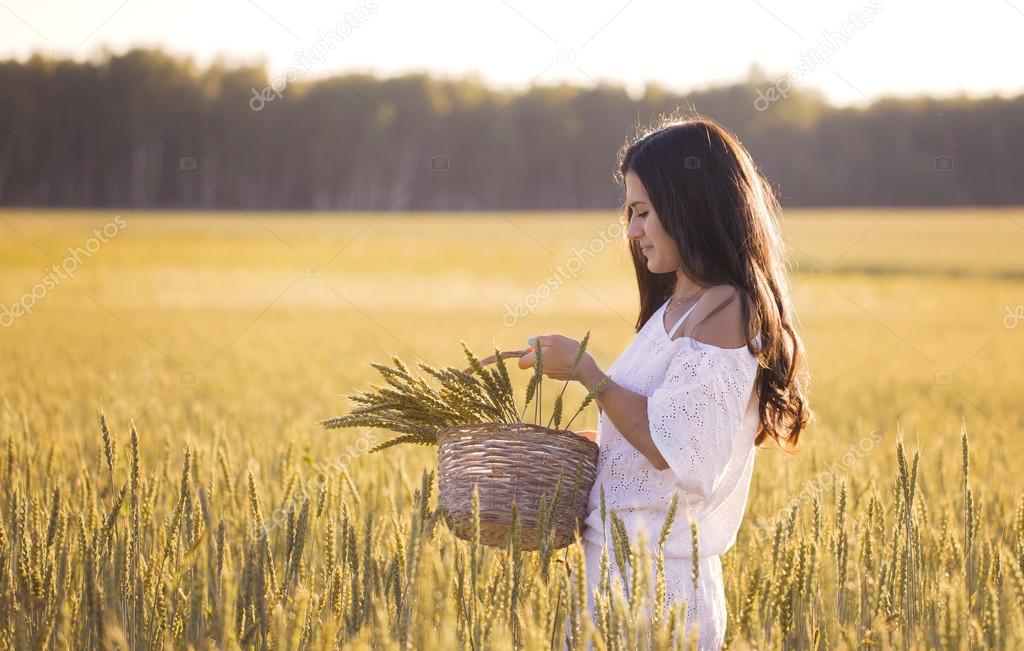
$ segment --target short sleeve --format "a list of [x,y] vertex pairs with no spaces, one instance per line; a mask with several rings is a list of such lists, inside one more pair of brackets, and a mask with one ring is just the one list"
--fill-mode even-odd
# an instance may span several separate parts
[[744,417],[756,367],[756,360],[748,352],[717,348],[687,339],[680,343],[669,364],[664,381],[648,398],[647,412],[652,440],[675,476],[677,485],[691,502],[703,502],[711,496],[725,471]]

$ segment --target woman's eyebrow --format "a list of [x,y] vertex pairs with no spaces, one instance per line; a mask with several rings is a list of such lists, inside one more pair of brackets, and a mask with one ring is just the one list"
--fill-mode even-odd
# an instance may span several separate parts
[[637,200],[630,203],[628,207],[632,207],[638,204],[645,203],[648,201],[640,199],[642,200]]

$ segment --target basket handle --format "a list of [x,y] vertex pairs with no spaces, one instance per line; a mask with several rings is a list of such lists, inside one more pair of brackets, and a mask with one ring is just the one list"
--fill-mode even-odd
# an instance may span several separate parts
[[[523,350],[511,351],[507,351],[500,354],[501,358],[505,358],[514,357],[519,358],[532,351],[524,349]],[[497,356],[492,355],[480,360],[480,364],[485,366],[497,361]],[[470,374],[474,372],[473,367],[469,367],[463,370],[465,373]]]

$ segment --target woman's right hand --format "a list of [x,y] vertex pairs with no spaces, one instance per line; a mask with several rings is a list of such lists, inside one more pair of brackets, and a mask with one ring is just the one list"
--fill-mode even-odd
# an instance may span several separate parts
[[581,430],[576,433],[586,438],[592,442],[596,442],[596,436],[597,432],[594,430]]

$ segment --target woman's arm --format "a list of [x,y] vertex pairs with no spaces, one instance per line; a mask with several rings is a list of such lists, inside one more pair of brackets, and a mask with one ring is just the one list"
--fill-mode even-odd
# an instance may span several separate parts
[[[666,470],[669,466],[654,443],[649,430],[647,396],[631,391],[609,379],[605,387],[595,399],[600,406],[626,440],[650,461],[657,470]],[[578,380],[590,391],[607,376],[597,365],[592,357],[586,356]]]
[[[596,398],[599,409],[603,409],[626,440],[649,460],[657,470],[667,470],[669,465],[653,440],[650,429],[650,415],[648,397],[630,390],[612,381],[609,377],[606,387]],[[708,290],[697,305],[690,323],[685,324],[684,331],[688,336],[694,336],[699,341],[720,347],[738,347],[743,343],[742,309],[736,289],[727,285],[719,285]],[[607,376],[599,367],[593,357],[587,354],[581,362],[582,366],[577,379],[590,391]],[[698,337],[693,324],[703,327],[704,332]]]

